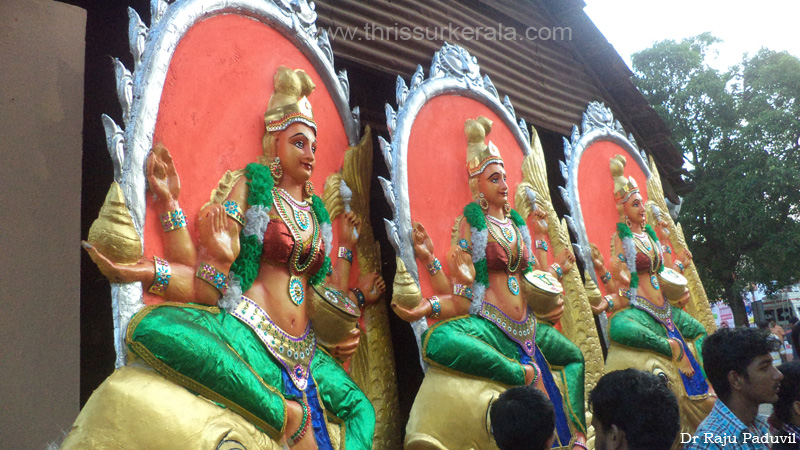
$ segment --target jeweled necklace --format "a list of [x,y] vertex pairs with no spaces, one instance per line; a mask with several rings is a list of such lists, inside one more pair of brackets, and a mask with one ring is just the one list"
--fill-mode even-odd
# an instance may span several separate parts
[[[508,280],[508,288],[513,295],[518,295],[520,291],[520,286],[518,281],[513,274],[518,270],[522,257],[523,250],[520,232],[513,223],[511,224],[517,237],[517,243],[518,241],[516,256],[513,252],[510,243],[513,242],[513,238],[507,242],[505,238],[501,238],[492,226],[487,226],[489,233],[493,238],[503,249],[507,256],[508,260],[507,266]],[[486,215],[490,222],[502,230],[502,226],[496,223],[493,217]]]
[[320,245],[319,232],[319,225],[316,216],[312,211],[310,215],[313,222],[313,234],[311,240],[311,250],[305,261],[299,262],[305,246],[303,241],[300,228],[290,218],[281,200],[282,197],[275,187],[273,189],[274,197],[273,201],[282,220],[286,223],[295,242],[290,259],[290,271],[292,272],[289,283],[289,295],[292,302],[299,306],[304,302],[304,287],[303,282],[300,276],[310,267],[314,260]]
[[498,226],[502,233],[504,238],[510,243],[514,243],[514,232],[510,229],[513,227],[509,218],[506,218],[502,221],[492,216],[487,214],[486,217],[488,221],[497,226]]
[[275,187],[276,191],[281,198],[291,205],[295,221],[301,230],[307,231],[311,223],[309,212],[311,208],[307,201],[297,201],[289,192],[281,188]]
[[632,232],[633,236],[637,238],[637,240],[643,244],[645,248],[648,252],[652,250],[652,249],[649,237],[646,233],[637,234]]

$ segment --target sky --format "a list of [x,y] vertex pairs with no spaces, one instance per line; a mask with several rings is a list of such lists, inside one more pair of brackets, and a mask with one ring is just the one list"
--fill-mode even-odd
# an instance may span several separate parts
[[709,63],[714,69],[723,70],[740,62],[744,53],[754,54],[762,47],[777,51],[786,51],[800,58],[800,0],[760,0],[755,2],[739,0],[675,0],[667,1],[645,0],[584,0],[587,5],[584,10],[630,67],[630,56],[634,53],[649,47],[656,42],[669,39],[677,41],[709,31],[724,42],[711,48],[718,53]]

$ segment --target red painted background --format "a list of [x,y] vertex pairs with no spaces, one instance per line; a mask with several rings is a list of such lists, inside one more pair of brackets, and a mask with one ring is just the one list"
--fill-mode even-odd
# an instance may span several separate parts
[[[610,268],[611,256],[610,252],[611,238],[616,229],[619,218],[613,193],[614,185],[610,170],[609,162],[614,155],[619,154],[626,156],[627,162],[624,173],[626,177],[632,176],[638,184],[643,200],[647,201],[646,179],[641,169],[632,159],[624,149],[617,144],[609,141],[600,141],[592,144],[586,149],[580,161],[577,184],[580,198],[581,211],[585,225],[589,242],[596,244],[605,258],[606,266]],[[602,283],[598,283],[601,291],[605,291]]]
[[[433,241],[436,254],[447,271],[446,255],[450,245],[452,228],[456,217],[462,214],[464,206],[472,200],[466,168],[467,139],[463,129],[465,121],[483,115],[493,121],[492,130],[487,139],[497,146],[503,158],[509,186],[509,201],[514,207],[514,194],[516,186],[522,179],[521,165],[523,158],[522,150],[508,127],[486,106],[469,98],[452,95],[444,95],[432,99],[421,109],[412,127],[408,147],[408,172],[411,219],[423,223]],[[426,268],[418,263],[421,287],[424,297],[433,294]]]
[[[235,15],[223,15],[210,18],[195,24],[178,44],[170,64],[160,103],[153,143],[161,142],[171,151],[181,182],[180,204],[186,214],[188,227],[196,238],[195,217],[225,172],[243,168],[262,154],[261,142],[265,131],[264,114],[273,91],[273,77],[277,66],[285,65],[293,69],[305,69],[317,86],[309,97],[318,127],[317,162],[312,180],[320,196],[326,177],[341,167],[344,153],[348,144],[343,124],[331,97],[309,61],[294,45],[277,31],[255,20]],[[148,200],[148,207],[145,228],[145,257],[163,254],[160,223]],[[157,302],[159,298],[146,294],[145,303]]]

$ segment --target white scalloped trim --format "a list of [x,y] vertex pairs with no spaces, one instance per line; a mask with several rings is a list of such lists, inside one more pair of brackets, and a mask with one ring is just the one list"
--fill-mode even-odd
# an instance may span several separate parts
[[222,308],[231,313],[238,305],[241,300],[242,292],[239,279],[234,276],[234,272],[230,271],[228,279],[228,288],[225,294],[218,302],[218,307]]
[[[628,270],[631,275],[637,273],[636,268],[636,248],[632,237],[627,237],[622,240],[622,244]],[[637,302],[636,300],[637,296],[637,288],[630,287],[629,291],[630,295],[630,302],[631,306],[635,306]]]
[[487,286],[481,283],[473,283],[473,298],[470,305],[469,313],[474,315],[479,313],[481,310],[482,304],[485,297]]
[[333,238],[332,229],[332,225],[329,223],[322,223],[320,226],[324,247],[325,255],[331,256],[330,255],[332,248],[332,242]]
[[258,238],[259,243],[263,245],[264,234],[265,234],[270,219],[267,213],[269,208],[259,205],[254,205],[249,207],[245,214],[246,216],[246,224],[242,231],[245,236],[250,236],[254,235]]
[[472,258],[473,256],[473,263],[480,262],[486,258],[486,249],[488,242],[488,228],[481,231],[478,231],[475,227],[471,227],[471,239],[473,251]]
[[525,243],[527,260],[530,261],[531,259],[531,253],[532,245],[531,236],[528,228],[525,224],[521,227],[518,227],[524,243]]

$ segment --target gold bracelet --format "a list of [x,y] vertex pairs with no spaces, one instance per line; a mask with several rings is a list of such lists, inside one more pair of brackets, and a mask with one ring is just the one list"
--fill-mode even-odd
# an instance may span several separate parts
[[186,218],[182,208],[178,208],[173,211],[169,211],[165,213],[159,215],[163,230],[166,232],[173,231],[182,228],[186,226]]
[[196,277],[205,281],[213,286],[224,295],[227,291],[228,286],[227,279],[227,275],[208,263],[201,262],[196,273]]
[[550,267],[556,272],[556,275],[559,280],[563,277],[563,270],[561,266],[557,263],[553,263]]
[[149,292],[160,296],[164,296],[166,292],[171,276],[171,270],[169,262],[154,255],[153,257],[155,265],[155,270],[154,279],[152,284],[148,291]]
[[441,310],[441,306],[439,298],[437,296],[433,296],[427,299],[431,305],[432,309],[432,313],[430,316],[431,319],[438,319],[440,316]]
[[226,214],[241,225],[243,227],[245,226],[246,220],[245,216],[242,212],[240,206],[235,200],[229,200],[225,202],[224,201],[223,205]]
[[471,287],[467,285],[455,284],[453,286],[453,294],[464,297],[470,300],[474,299],[473,298],[473,291]]
[[352,264],[353,260],[353,252],[345,247],[339,247],[338,252],[338,256],[339,258],[347,260],[348,262]]
[[442,266],[438,258],[434,257],[434,261],[427,265],[427,269],[430,275],[433,276],[437,273],[442,269]]

